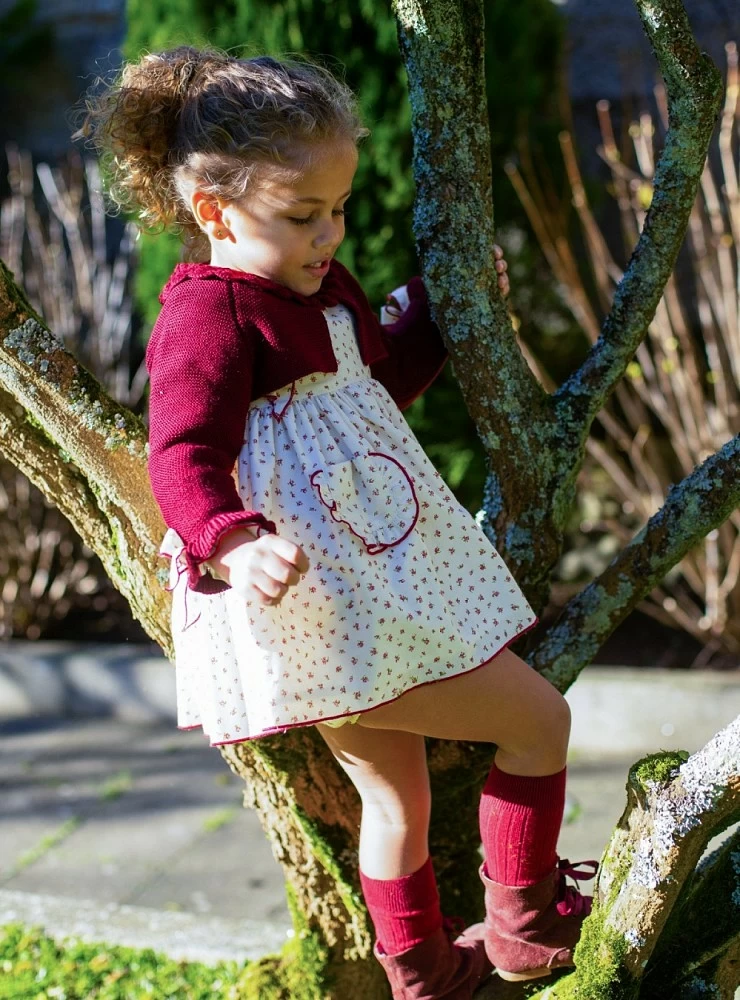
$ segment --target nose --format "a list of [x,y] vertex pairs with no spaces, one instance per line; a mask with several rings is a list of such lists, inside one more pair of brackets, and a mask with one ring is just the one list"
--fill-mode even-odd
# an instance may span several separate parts
[[329,247],[328,248],[336,249],[342,241],[344,234],[344,224],[343,217],[339,216],[340,217],[324,220],[313,242],[313,246],[317,249]]

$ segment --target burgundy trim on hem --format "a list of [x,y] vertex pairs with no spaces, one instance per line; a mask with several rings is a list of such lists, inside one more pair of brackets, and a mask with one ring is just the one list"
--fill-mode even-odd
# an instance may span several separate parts
[[[534,628],[540,621],[539,617],[535,617],[534,621],[502,645],[491,657],[474,667],[461,673],[422,682],[407,689],[401,694],[369,708],[353,712],[344,712],[337,715],[299,723],[291,723],[263,731],[257,735],[242,737],[237,739],[210,743],[211,747],[230,745],[243,742],[250,742],[258,739],[283,733],[291,729],[302,728],[333,720],[347,716],[347,717],[372,711],[391,703],[397,700],[408,692],[427,685],[443,682],[452,678],[473,672],[488,664],[505,649],[514,642]],[[202,728],[202,724],[195,724],[191,726],[176,726],[180,730],[187,731]],[[204,737],[210,739],[209,735],[203,732]]]

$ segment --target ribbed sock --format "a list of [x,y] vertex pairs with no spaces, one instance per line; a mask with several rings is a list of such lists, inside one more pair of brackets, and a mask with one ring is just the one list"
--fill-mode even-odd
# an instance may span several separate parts
[[509,886],[527,886],[543,880],[554,868],[557,862],[556,846],[564,811],[566,768],[554,774],[543,776],[520,776],[501,771],[494,762],[482,793],[479,808],[480,831],[485,859],[485,871],[492,880]]
[[378,880],[370,878],[360,871],[360,877],[364,898],[374,926],[378,942],[386,954],[392,955],[399,954],[424,940],[443,924],[439,898],[431,857],[430,856],[418,871],[396,879]]

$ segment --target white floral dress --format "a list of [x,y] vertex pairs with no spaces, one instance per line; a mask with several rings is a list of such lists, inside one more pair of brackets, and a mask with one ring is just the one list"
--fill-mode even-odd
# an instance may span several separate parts
[[310,568],[276,606],[246,601],[230,589],[212,595],[189,590],[177,564],[183,542],[170,528],[161,551],[171,556],[172,624],[176,658],[178,727],[201,727],[213,745],[260,737],[296,726],[332,721],[336,725],[399,697],[409,689],[470,671],[485,663],[538,620],[500,556],[468,511],[454,497],[419,444],[394,400],[361,360],[350,310],[339,304],[325,311],[339,371],[312,374],[250,404],[243,445],[234,474],[246,509],[257,509],[275,523],[279,534],[299,544],[309,556]]

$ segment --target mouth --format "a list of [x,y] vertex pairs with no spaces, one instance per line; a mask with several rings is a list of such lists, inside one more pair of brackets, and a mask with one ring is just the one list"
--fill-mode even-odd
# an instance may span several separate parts
[[304,268],[315,277],[323,277],[328,271],[330,263],[330,259],[324,259],[303,266]]

